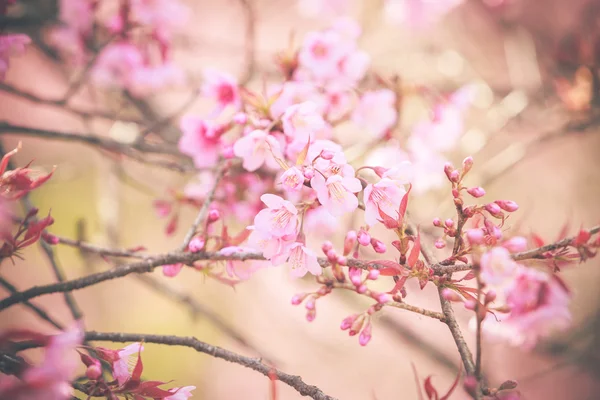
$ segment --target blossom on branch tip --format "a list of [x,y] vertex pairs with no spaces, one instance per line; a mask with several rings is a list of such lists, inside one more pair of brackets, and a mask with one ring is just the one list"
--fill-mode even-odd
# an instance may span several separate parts
[[222,110],[229,106],[233,107],[236,111],[240,109],[242,104],[237,81],[232,75],[213,69],[206,69],[204,72],[204,78],[205,80],[201,90],[203,96],[214,99],[219,106],[218,111]]
[[283,237],[292,235],[296,235],[299,226],[298,211],[292,203],[278,196],[271,194],[263,194],[260,199],[267,207],[259,212],[254,219],[254,224],[255,230],[268,237]]
[[514,275],[519,266],[511,257],[509,251],[502,247],[495,247],[482,255],[481,260],[481,278],[486,283],[493,286],[499,286],[507,283]]
[[322,269],[317,259],[316,254],[302,243],[296,242],[290,246],[290,255],[288,261],[291,271],[291,275],[294,277],[303,277],[308,272],[314,275],[322,275]]
[[212,167],[217,163],[221,144],[220,137],[222,132],[222,128],[214,122],[191,115],[186,115],[181,118],[180,127],[183,133],[178,143],[179,150],[193,159],[195,166],[199,168]]
[[364,190],[365,220],[366,224],[371,227],[381,220],[380,210],[392,218],[396,218],[402,198],[407,191],[397,183],[388,178],[384,178],[375,184],[369,184]]

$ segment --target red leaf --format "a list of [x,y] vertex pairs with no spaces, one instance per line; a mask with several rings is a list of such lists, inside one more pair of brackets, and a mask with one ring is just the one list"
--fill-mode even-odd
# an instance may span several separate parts
[[378,205],[378,211],[381,218],[380,222],[381,221],[387,229],[395,229],[399,227],[399,225],[398,221],[385,213]]
[[51,225],[54,223],[54,219],[48,213],[48,216],[38,221],[32,222],[28,226],[27,231],[21,244],[22,246],[26,246],[31,244],[37,241],[41,236],[42,232],[46,227]]
[[411,365],[413,372],[417,388],[418,398],[420,400],[424,400],[423,394],[422,394],[420,381],[415,365],[411,361]]
[[398,293],[403,287],[407,279],[407,276],[402,276],[395,284],[391,291],[387,293],[394,295]]
[[417,235],[416,240],[415,240],[410,254],[407,260],[407,264],[412,268],[416,265],[415,264],[419,257],[421,245],[420,247],[420,233],[417,229]]
[[178,220],[178,213],[175,213],[169,221],[165,230],[166,235],[169,236],[173,235],[177,228]]
[[140,385],[135,391],[137,394],[148,397],[152,397],[154,399],[162,399],[169,396],[173,396],[176,392],[171,392],[157,387],[166,383],[165,382],[155,381],[144,381]]
[[139,382],[141,379],[141,375],[143,371],[143,365],[141,357],[141,352],[142,346],[140,345],[138,353],[138,359],[132,373],[131,380]]
[[403,221],[406,211],[408,203],[408,199],[410,192],[412,188],[412,184],[409,184],[409,188],[408,190],[403,197],[400,204],[398,221],[401,226],[403,222]]
[[544,241],[540,236],[535,233],[532,233],[531,236],[533,242],[536,247],[540,247],[544,246],[545,242]]
[[583,229],[581,229],[576,237],[572,242],[573,247],[574,246],[580,246],[587,243],[591,237],[591,233]]
[[274,370],[270,370],[268,374],[268,375],[270,382],[270,400],[277,400],[278,396],[277,395],[277,383],[276,385],[277,380],[277,376],[275,371]]
[[462,370],[459,370],[458,374],[449,390],[440,400],[448,400],[453,391],[455,390],[459,382],[460,378],[462,374]]
[[390,260],[375,260],[368,263],[369,265],[373,265],[373,264],[385,267],[379,269],[381,275],[387,276],[406,275],[407,273],[400,263]]
[[436,389],[433,386],[431,382],[431,376],[427,377],[424,383],[424,388],[429,400],[433,399],[438,400],[439,396]]

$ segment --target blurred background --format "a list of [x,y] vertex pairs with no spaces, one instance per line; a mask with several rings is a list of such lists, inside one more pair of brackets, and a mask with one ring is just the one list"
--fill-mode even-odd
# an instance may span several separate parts
[[[600,3],[596,0],[467,0],[418,25],[388,13],[382,0],[349,1],[345,12],[357,20],[364,30],[358,45],[372,57],[372,66],[381,76],[396,74],[403,80],[447,92],[471,83],[478,90],[460,141],[445,157],[457,163],[472,154],[476,164],[468,183],[485,187],[488,199],[512,199],[521,206],[510,223],[524,234],[536,233],[548,242],[555,240],[564,224],[570,224],[569,234],[599,223],[600,161],[598,69],[600,65]],[[291,280],[283,268],[261,269],[249,280],[232,289],[187,268],[174,279],[165,278],[158,269],[151,275],[177,293],[189,294],[203,308],[197,311],[131,276],[95,286],[73,293],[84,313],[87,330],[187,335],[251,356],[257,354],[222,331],[207,312],[242,332],[246,340],[283,370],[320,387],[326,393],[343,400],[381,400],[418,399],[411,364],[423,378],[431,374],[439,391],[450,386],[461,363],[449,331],[439,323],[401,310],[387,310],[374,323],[373,340],[364,348],[338,328],[342,318],[365,308],[356,298],[337,293],[319,302],[316,321],[307,324],[303,309],[290,306],[292,295],[317,288],[313,280]],[[34,166],[47,170],[58,165],[55,176],[30,198],[43,215],[50,210],[56,221],[50,232],[107,246],[125,248],[143,246],[155,254],[176,249],[197,211],[191,208],[182,208],[179,228],[171,238],[164,235],[166,220],[157,218],[153,203],[172,189],[181,190],[195,175],[117,157],[78,143],[42,140],[1,131],[0,138],[7,150],[23,141],[23,150],[14,158],[20,166],[35,158]],[[248,87],[260,88],[263,82],[279,79],[273,54],[289,47],[291,34],[298,44],[305,32],[329,26],[333,17],[325,13],[311,14],[309,1],[300,7],[297,0],[187,1],[190,12],[187,25],[175,38],[173,60],[185,70],[189,84],[134,100],[117,91],[99,91],[85,83],[69,104],[73,107],[93,107],[131,118],[162,118],[181,111],[206,114],[212,107],[196,95],[204,67],[216,67],[243,78],[251,55],[255,60]],[[583,264],[566,267],[562,275],[574,292],[572,330],[550,338],[528,353],[501,343],[485,343],[483,371],[493,386],[511,378],[517,380],[524,399],[598,399],[600,390],[599,296],[600,270],[597,258]],[[143,129],[134,123],[87,119],[43,100],[60,98],[80,72],[64,62],[48,40],[48,29],[58,22],[58,4],[54,0],[22,1],[1,22],[8,31],[28,32],[34,40],[23,57],[12,58],[6,81],[0,87],[0,122],[123,139]],[[143,355],[146,379],[174,380],[173,386],[195,385],[194,399],[268,399],[269,380],[248,369],[184,349],[147,344]],[[22,289],[55,281],[40,249],[33,247],[24,252],[25,261],[3,262],[1,275]],[[410,209],[421,226],[428,226],[433,217],[448,218],[454,216],[448,188],[443,185],[413,197]],[[63,246],[55,247],[61,265],[70,279],[111,267],[104,260]],[[0,329],[23,326],[54,332],[26,309],[16,305],[1,314]],[[422,293],[412,281],[408,288],[411,303],[438,310],[437,294],[430,284]],[[72,318],[60,294],[35,299],[66,325]],[[407,101],[402,110],[402,124],[407,129],[429,111],[423,103]],[[475,341],[466,326],[471,315],[460,307],[455,310],[472,347]],[[279,383],[280,400],[301,398],[296,392]],[[344,143],[360,143],[360,135],[343,137]],[[166,135],[176,142],[178,130],[166,127]],[[12,89],[36,94],[37,99],[17,94]],[[452,398],[468,398],[460,389]]]

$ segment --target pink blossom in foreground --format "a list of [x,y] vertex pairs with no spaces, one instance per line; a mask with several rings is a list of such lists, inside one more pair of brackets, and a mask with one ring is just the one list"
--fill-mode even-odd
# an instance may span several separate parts
[[229,106],[232,106],[235,110],[239,110],[241,106],[241,97],[239,92],[237,80],[232,76],[226,73],[212,69],[206,69],[204,72],[204,83],[201,90],[203,96],[210,98],[216,101],[220,111]]
[[519,265],[511,258],[510,253],[505,247],[495,247],[482,255],[481,260],[481,278],[486,284],[494,286],[500,286],[506,283],[513,278]]
[[243,162],[242,166],[248,171],[253,172],[260,168],[267,160],[271,166],[277,165],[273,157],[274,156],[280,157],[281,150],[278,142],[274,137],[263,130],[254,130],[242,137],[235,142],[233,149],[235,155],[242,158]]
[[358,200],[355,194],[363,189],[359,180],[353,176],[349,176],[333,175],[326,179],[320,174],[316,174],[311,181],[311,185],[316,192],[319,201],[331,214],[335,216],[354,211],[358,206]]
[[296,234],[299,226],[298,211],[292,203],[278,196],[271,194],[265,194],[260,197],[267,207],[259,212],[254,219],[254,225],[256,230],[264,235],[268,235],[274,237],[284,237]]
[[385,178],[374,184],[369,184],[364,190],[365,216],[365,221],[368,226],[374,226],[381,218],[379,209],[392,218],[396,218],[402,198],[407,191],[396,182]]
[[510,314],[497,323],[493,315],[486,317],[482,326],[486,334],[507,340],[512,344],[530,350],[540,338],[550,335],[553,331],[567,328],[571,321],[571,315],[568,307],[570,299],[570,293],[562,281],[557,277],[530,268],[520,267],[517,272],[516,276],[506,291],[506,301],[511,310]]
[[381,89],[374,91],[369,91],[363,94],[359,102],[352,115],[352,120],[362,131],[366,131],[375,138],[381,138],[385,136],[390,128],[396,123],[398,116],[395,104],[396,100],[396,96],[394,92],[388,89]]
[[144,349],[142,344],[136,342],[116,351],[116,355],[112,361],[113,373],[114,378],[118,381],[119,385],[123,385],[131,376],[133,368],[137,361],[138,355]]
[[0,35],[0,80],[4,80],[6,72],[9,67],[9,57],[22,55],[25,51],[25,46],[31,42],[31,40],[27,35],[21,34],[9,34],[5,35]]
[[[226,270],[229,276],[238,278],[241,280],[246,280],[250,278],[254,272],[266,266],[265,261],[249,260],[244,261],[242,260],[227,260],[226,266]],[[230,256],[239,253],[251,253],[255,251],[253,248],[236,246],[229,246],[220,250],[219,253],[226,256]]]
[[256,230],[254,226],[249,226],[247,229],[253,230],[252,231],[248,238],[248,245],[262,252],[263,256],[268,260],[270,260],[273,266],[278,266],[286,262],[287,258],[289,257],[290,245],[295,242],[297,235],[295,234],[282,237],[274,237]]
[[310,100],[302,103],[293,105],[286,109],[282,118],[283,128],[285,135],[292,139],[297,140],[306,144],[309,138],[313,140],[317,138],[317,135],[322,136],[322,132],[328,129],[327,125],[319,111],[318,105]]
[[173,388],[168,391],[175,394],[166,397],[162,400],[186,400],[193,396],[190,391],[197,389],[196,388],[195,386],[185,386],[187,387],[177,388]]
[[289,191],[297,191],[301,190],[304,186],[305,177],[302,171],[297,167],[295,166],[288,169],[281,175],[280,180],[281,185],[284,190]]
[[409,161],[402,161],[398,163],[393,163],[391,168],[388,169],[383,173],[382,178],[387,178],[397,182],[401,184],[407,184],[413,181],[414,177],[414,169],[413,164]]
[[191,115],[185,115],[180,122],[180,127],[183,133],[179,141],[178,145],[181,152],[190,156],[194,161],[195,166],[199,168],[211,167],[217,163],[219,155],[219,151],[221,143],[220,138],[220,127],[213,122]]
[[76,370],[79,364],[79,356],[75,350],[77,346],[81,345],[84,337],[80,324],[76,323],[73,327],[63,333],[53,336],[46,347],[44,359],[40,365],[27,368],[19,380],[4,376],[0,378],[0,398],[15,400],[35,400],[39,399],[50,400],[65,400],[70,399],[73,393],[71,382],[75,378]]
[[291,271],[291,275],[295,277],[302,277],[308,272],[314,275],[322,275],[322,269],[318,262],[316,254],[302,243],[296,242],[291,245],[290,250],[290,255],[288,261]]

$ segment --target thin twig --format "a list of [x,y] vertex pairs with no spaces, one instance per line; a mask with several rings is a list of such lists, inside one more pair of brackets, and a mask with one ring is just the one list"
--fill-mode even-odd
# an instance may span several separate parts
[[[569,246],[576,237],[577,236],[573,236],[548,245],[542,246],[538,248],[526,251],[513,254],[512,257],[515,261],[528,259],[541,258],[544,253],[550,251]],[[595,234],[600,232],[600,225],[587,229],[590,234]]]
[[240,355],[225,349],[205,343],[193,337],[186,337],[144,334],[111,333],[97,332],[92,332],[85,333],[85,338],[90,341],[106,341],[123,343],[128,342],[138,342],[153,343],[174,346],[180,346],[192,348],[199,352],[207,354],[213,357],[222,359],[226,361],[244,366],[271,378],[273,377],[290,386],[303,396],[310,397],[316,400],[337,400],[333,397],[325,394],[322,390],[315,386],[306,384],[300,376],[290,375],[265,364],[261,360]]
[[88,252],[97,254],[101,256],[123,257],[144,259],[149,257],[148,255],[140,254],[140,253],[125,249],[115,249],[107,248],[88,243],[80,240],[75,240],[55,235],[52,235],[58,239],[58,243],[69,246],[78,248],[84,252]]
[[433,318],[445,323],[447,318],[441,313],[419,307],[404,303],[396,302],[389,302],[384,305],[387,306],[406,310],[423,315],[428,317]]

